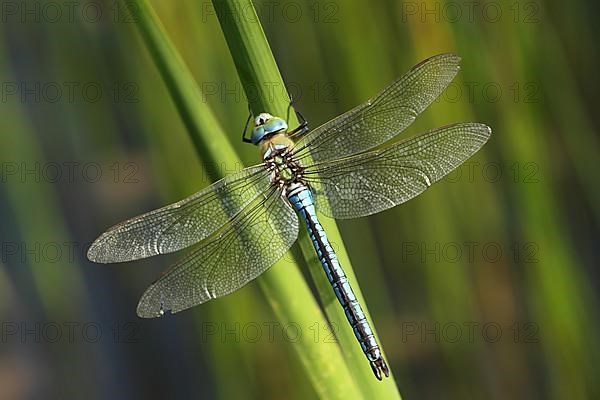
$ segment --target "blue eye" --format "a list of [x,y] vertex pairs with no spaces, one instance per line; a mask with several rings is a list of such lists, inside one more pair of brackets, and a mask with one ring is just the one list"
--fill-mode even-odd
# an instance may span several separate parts
[[[288,129],[288,125],[283,119],[276,117],[271,116],[270,114],[262,113],[256,119],[256,125],[252,132],[250,139],[253,144],[258,144],[266,136],[277,132],[284,131]],[[264,120],[266,114],[270,117],[266,119]]]

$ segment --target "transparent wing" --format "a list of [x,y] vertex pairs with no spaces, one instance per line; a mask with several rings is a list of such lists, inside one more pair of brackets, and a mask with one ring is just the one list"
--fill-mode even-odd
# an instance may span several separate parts
[[413,67],[410,71],[380,92],[377,96],[308,133],[297,142],[295,154],[300,159],[311,156],[314,162],[320,162],[351,155],[374,148],[400,133],[414,121],[416,117],[438,97],[458,73],[460,57],[453,54],[442,54],[430,58]]
[[268,194],[254,201],[225,227],[202,243],[191,253],[177,263],[146,290],[139,302],[137,312],[140,317],[148,318],[161,316],[163,311],[178,312],[217,297],[223,296],[240,288],[262,273],[283,256],[295,241],[298,233],[298,219],[296,214],[284,198],[279,190],[274,187]]
[[394,144],[386,148],[312,166],[305,171],[305,177],[315,192],[317,209],[326,215],[340,219],[355,218],[370,215],[393,207],[407,201],[421,193],[461,164],[480,149],[491,135],[491,129],[486,125],[474,123],[464,123],[442,127]]
[[191,196],[178,202],[125,221],[112,227],[95,240],[88,251],[88,259],[94,262],[107,263],[129,261],[176,251],[196,243],[207,237],[228,222],[230,218],[236,214],[258,196],[266,191],[270,185],[269,173],[263,165],[257,165],[228,176]]

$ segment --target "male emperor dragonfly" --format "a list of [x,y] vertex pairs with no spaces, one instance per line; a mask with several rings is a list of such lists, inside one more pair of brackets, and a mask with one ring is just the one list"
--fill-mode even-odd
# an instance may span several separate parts
[[169,311],[175,313],[237,290],[264,272],[287,252],[297,238],[300,218],[305,224],[324,271],[377,378],[382,380],[382,373],[389,377],[389,371],[374,335],[318,218],[316,209],[327,216],[341,219],[363,217],[394,207],[420,194],[478,151],[491,135],[491,129],[486,125],[475,123],[454,124],[381,147],[409,126],[447,87],[459,70],[459,56],[444,53],[423,61],[368,101],[309,132],[304,124],[290,132],[284,119],[263,112],[256,117],[249,142],[259,146],[263,162],[226,177],[186,199],[120,223],[102,234],[89,248],[88,259],[101,263],[124,262],[176,251],[198,243],[192,251],[168,270],[144,292],[136,310],[140,317],[158,317]]

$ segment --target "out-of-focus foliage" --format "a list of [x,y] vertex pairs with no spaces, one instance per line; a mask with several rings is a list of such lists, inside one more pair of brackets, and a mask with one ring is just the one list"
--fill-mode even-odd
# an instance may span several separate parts
[[[420,60],[449,50],[463,56],[462,70],[454,84],[403,136],[455,121],[478,121],[491,125],[495,133],[485,149],[454,174],[409,203],[371,218],[341,223],[343,238],[404,398],[594,398],[600,394],[595,369],[598,364],[598,252],[595,246],[600,220],[600,186],[595,178],[598,160],[598,31],[596,3],[545,1],[456,2],[434,1],[262,1],[254,3],[296,107],[315,126],[363,101]],[[289,344],[299,334],[329,341],[326,326],[302,331],[278,323],[255,283],[230,296],[167,319],[149,321],[136,319],[135,307],[142,290],[177,256],[167,256],[121,265],[94,265],[85,260],[86,245],[109,225],[182,197],[210,184],[160,76],[136,31],[136,18],[112,2],[6,1],[0,9],[1,132],[0,137],[0,342],[0,398],[186,398],[311,398],[315,395]],[[239,140],[249,107],[210,1],[152,2],[170,35],[245,163],[257,162],[257,149]],[[230,173],[243,167],[224,163],[216,167]]]

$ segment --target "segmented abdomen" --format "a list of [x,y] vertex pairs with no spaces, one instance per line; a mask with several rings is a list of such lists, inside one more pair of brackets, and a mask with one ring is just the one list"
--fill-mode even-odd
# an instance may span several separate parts
[[312,242],[321,263],[335,294],[343,308],[347,318],[354,331],[355,335],[367,357],[371,361],[375,361],[381,357],[380,351],[371,328],[343,270],[322,226],[317,217],[312,193],[309,188],[301,184],[296,183],[288,189],[287,196],[290,202],[305,222]]

